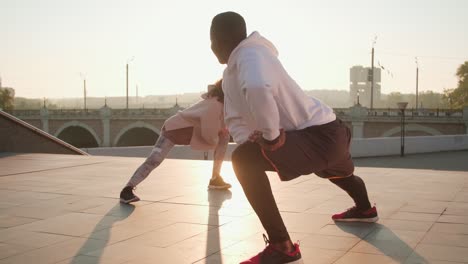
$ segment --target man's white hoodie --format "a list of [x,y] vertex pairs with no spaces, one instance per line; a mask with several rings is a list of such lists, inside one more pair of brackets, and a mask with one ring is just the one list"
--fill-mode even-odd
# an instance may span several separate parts
[[228,60],[227,66],[223,74],[223,81],[225,120],[227,127],[235,142],[240,144],[247,141],[249,135],[255,130],[263,132],[263,137],[267,140],[275,140],[279,135],[279,130],[282,128],[287,131],[302,129],[311,126],[325,124],[335,120],[336,116],[331,108],[317,99],[307,96],[299,86],[288,74],[278,59],[278,52],[272,43],[263,37],[257,32],[253,32],[250,36],[241,42],[233,51]]

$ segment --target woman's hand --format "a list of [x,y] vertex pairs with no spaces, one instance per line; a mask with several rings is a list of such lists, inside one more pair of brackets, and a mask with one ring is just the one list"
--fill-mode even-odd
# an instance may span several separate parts
[[229,136],[229,132],[227,128],[221,128],[223,129],[219,130],[218,135],[220,137],[227,137]]

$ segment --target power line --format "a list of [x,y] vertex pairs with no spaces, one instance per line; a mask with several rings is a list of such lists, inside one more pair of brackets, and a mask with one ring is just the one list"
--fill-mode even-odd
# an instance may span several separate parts
[[[448,60],[468,60],[468,57],[451,57],[437,56],[421,55],[417,55],[418,58],[427,58],[431,59]],[[380,54],[390,55],[392,56],[396,56],[409,57],[414,58],[415,56],[413,55],[401,53],[384,51],[379,51]]]

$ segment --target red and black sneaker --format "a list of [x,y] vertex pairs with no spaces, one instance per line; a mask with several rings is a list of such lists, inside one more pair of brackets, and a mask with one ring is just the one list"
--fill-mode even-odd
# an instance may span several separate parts
[[294,245],[295,250],[290,253],[284,253],[275,248],[273,245],[271,245],[267,237],[264,234],[263,236],[266,246],[266,248],[261,252],[248,260],[242,262],[239,264],[303,264],[300,250],[298,245],[296,242]]
[[370,223],[375,222],[378,220],[378,216],[376,207],[375,206],[365,211],[360,210],[356,207],[349,208],[349,209],[344,212],[337,214],[333,215],[332,218],[334,221],[349,222],[368,222]]

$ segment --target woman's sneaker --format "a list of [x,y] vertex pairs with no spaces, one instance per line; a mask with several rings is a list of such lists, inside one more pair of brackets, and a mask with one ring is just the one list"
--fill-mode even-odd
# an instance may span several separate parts
[[208,186],[209,189],[227,189],[231,188],[231,184],[224,182],[224,181],[221,176],[219,176],[214,179],[211,179]]
[[136,202],[140,200],[140,198],[133,193],[133,191],[134,187],[130,186],[127,186],[123,188],[120,194],[120,202],[123,203],[128,204],[134,202]]
[[337,214],[333,215],[332,218],[334,221],[349,222],[368,222],[370,223],[375,222],[378,220],[378,216],[376,207],[375,206],[367,210],[360,210],[356,207],[349,208],[349,209],[344,212]]
[[266,244],[266,248],[261,252],[248,260],[242,262],[239,264],[303,264],[301,254],[298,243],[294,243],[295,250],[290,253],[284,253],[280,251],[270,244],[268,239],[264,234],[263,236]]

